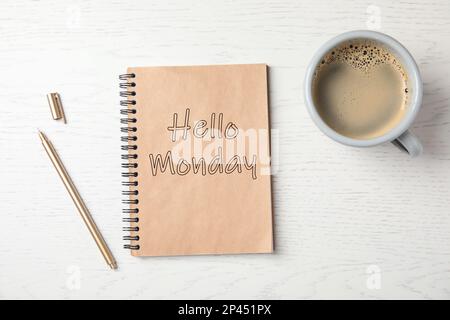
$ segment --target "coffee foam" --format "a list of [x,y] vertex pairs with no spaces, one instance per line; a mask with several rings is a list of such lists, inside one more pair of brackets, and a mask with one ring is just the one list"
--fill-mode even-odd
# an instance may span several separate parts
[[323,57],[314,74],[313,87],[313,98],[317,106],[318,111],[323,120],[333,129],[343,135],[358,139],[371,139],[382,135],[396,126],[404,116],[409,99],[407,75],[402,65],[387,48],[371,40],[357,39],[340,44],[331,50]]
[[402,65],[391,52],[382,45],[370,40],[360,39],[362,40],[356,40],[348,41],[336,47],[325,55],[322,60],[316,71],[316,75],[323,65],[330,64],[336,62],[344,62],[361,71],[368,73],[370,73],[371,69],[382,64],[390,64],[396,67],[405,79],[407,77]]

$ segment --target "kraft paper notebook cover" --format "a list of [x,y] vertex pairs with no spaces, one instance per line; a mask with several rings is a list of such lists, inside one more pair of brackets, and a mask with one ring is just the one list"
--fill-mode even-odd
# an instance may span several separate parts
[[126,142],[122,149],[128,151],[123,157],[125,195],[126,231],[130,233],[123,238],[129,242],[124,246],[136,256],[154,256],[212,254],[269,253],[273,251],[268,94],[267,89],[267,66],[263,64],[246,65],[193,66],[179,67],[143,67],[129,68],[121,78],[123,116],[122,141]]

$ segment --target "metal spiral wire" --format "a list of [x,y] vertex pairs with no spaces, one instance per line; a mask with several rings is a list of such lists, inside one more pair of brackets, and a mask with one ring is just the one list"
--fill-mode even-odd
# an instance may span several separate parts
[[123,213],[128,215],[122,219],[126,225],[122,230],[131,234],[122,237],[124,241],[131,241],[124,245],[124,249],[137,250],[141,249],[137,242],[140,236],[136,233],[140,230],[138,226],[139,219],[138,215],[139,211],[137,207],[139,201],[137,197],[139,193],[138,188],[138,173],[136,170],[138,165],[135,161],[138,155],[132,151],[137,150],[137,145],[132,143],[137,142],[137,136],[133,135],[137,132],[137,128],[133,125],[138,121],[133,115],[137,114],[136,105],[136,101],[132,98],[137,95],[133,88],[137,86],[133,80],[136,74],[129,73],[118,76],[121,82],[119,87],[125,91],[120,91],[120,96],[126,99],[120,101],[120,105],[125,108],[120,110],[120,114],[126,117],[120,119],[121,126],[121,132],[125,134],[120,140],[125,144],[121,146],[121,150],[126,151],[120,158],[125,161],[121,165],[126,171],[122,172],[122,176],[125,180],[121,184],[128,189],[122,191],[122,195],[126,197],[121,202],[128,207],[123,209]]

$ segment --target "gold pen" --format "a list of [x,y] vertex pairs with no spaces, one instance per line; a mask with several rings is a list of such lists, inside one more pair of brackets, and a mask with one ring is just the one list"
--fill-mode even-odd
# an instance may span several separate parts
[[112,254],[94,221],[81,197],[57,153],[50,141],[43,133],[39,131],[39,136],[46,151],[57,171],[65,186],[76,206],[82,218],[90,232],[102,254],[108,265],[113,269],[117,269],[117,264]]

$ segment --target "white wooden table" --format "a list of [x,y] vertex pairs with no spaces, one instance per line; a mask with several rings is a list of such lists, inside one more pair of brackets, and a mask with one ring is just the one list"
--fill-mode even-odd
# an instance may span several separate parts
[[[157,1],[24,1],[2,0],[0,4],[1,161],[0,246],[0,298],[207,298],[413,298],[450,298],[450,41],[450,4],[447,0],[423,1],[259,1],[179,0]],[[279,157],[274,178],[274,197],[276,252],[271,255],[181,257],[140,259],[131,257],[122,247],[119,109],[118,76],[127,66],[248,63],[270,64],[270,94],[272,125],[280,137],[272,143]],[[302,85],[306,66],[316,49],[326,40],[344,31],[367,28],[379,30],[395,37],[408,47],[420,66],[424,81],[424,104],[412,129],[424,143],[425,154],[417,159],[410,159],[390,144],[368,149],[355,149],[339,145],[322,135],[310,120],[304,105]],[[120,268],[117,272],[109,271],[49,161],[38,139],[37,128],[44,130],[53,141],[117,258]],[[51,120],[45,94],[56,90],[61,93],[69,125]]]

